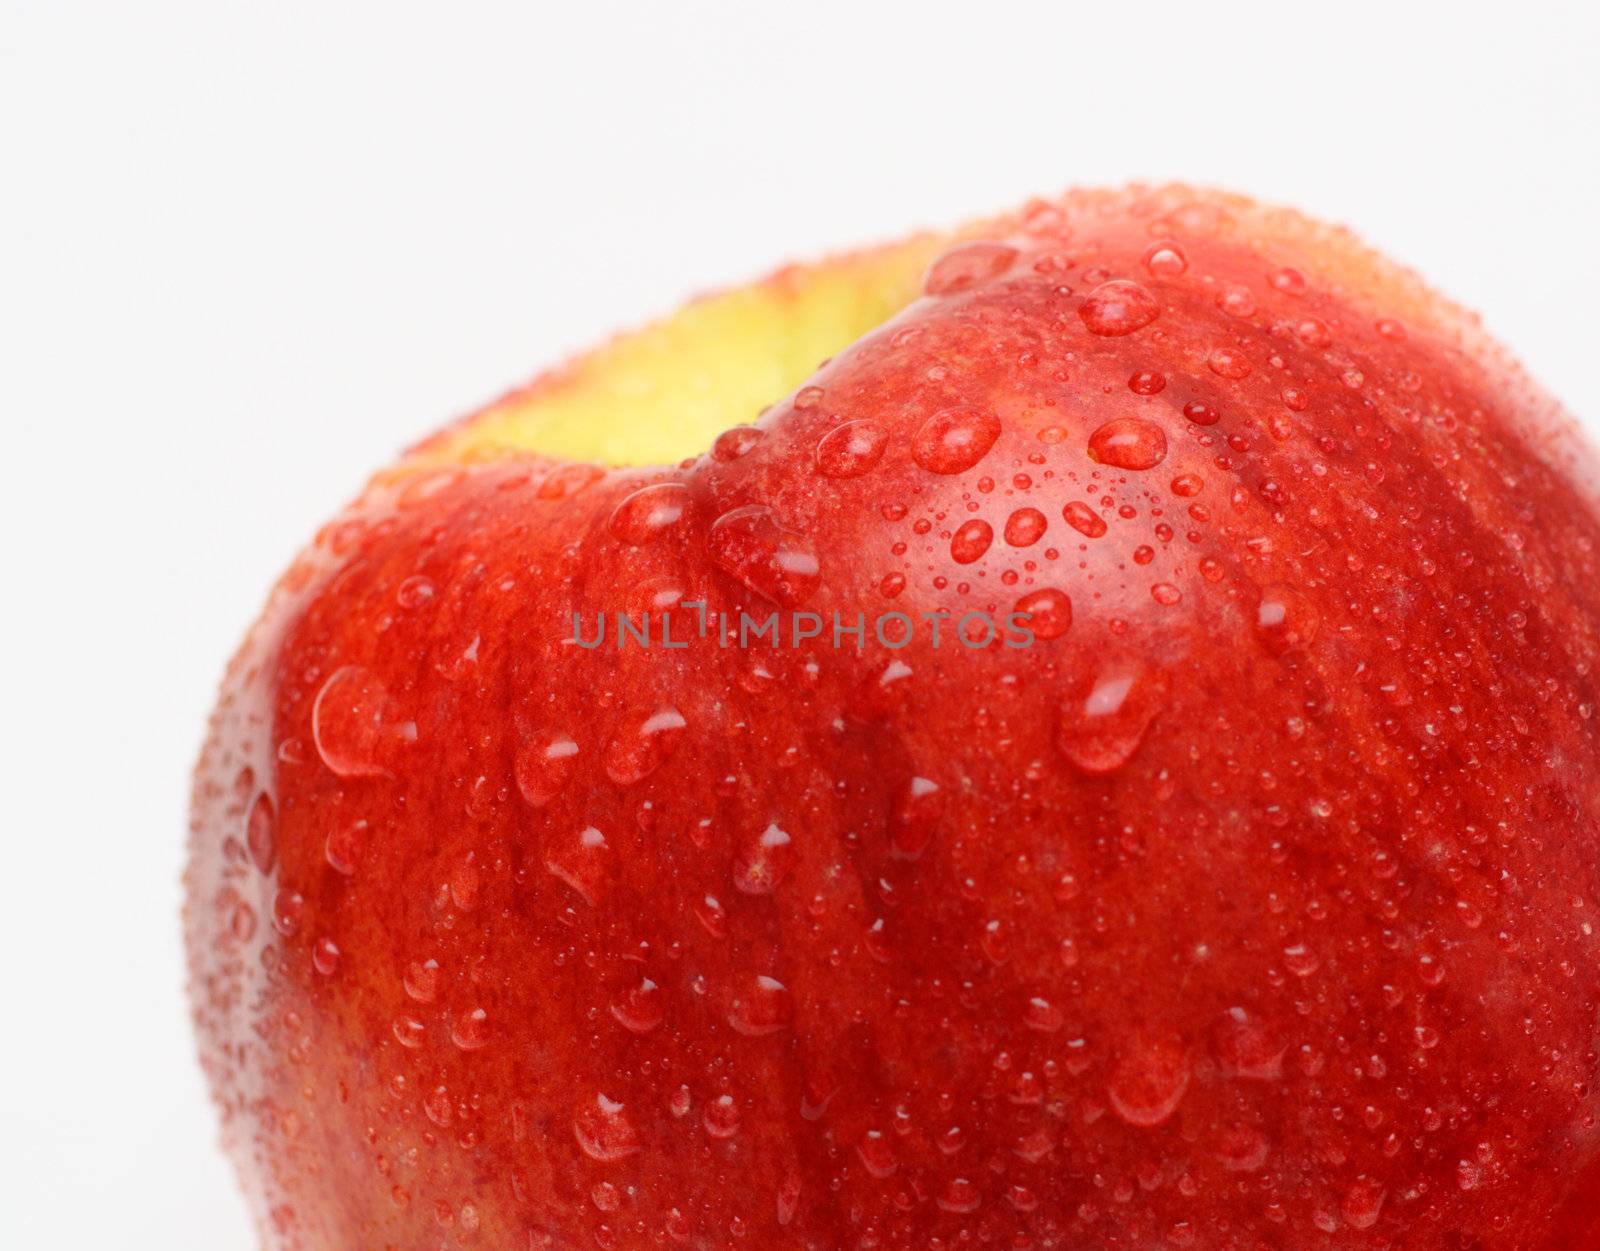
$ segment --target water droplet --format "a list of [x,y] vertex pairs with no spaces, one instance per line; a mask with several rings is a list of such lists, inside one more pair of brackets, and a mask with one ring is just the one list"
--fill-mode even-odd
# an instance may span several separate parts
[[547,870],[574,890],[589,904],[593,906],[602,892],[605,879],[610,867],[604,835],[593,825],[580,830],[565,848],[558,851],[554,849],[546,861]]
[[980,519],[973,518],[966,521],[957,529],[952,538],[950,548],[951,557],[957,564],[968,564],[977,561],[988,551],[993,539],[993,531],[990,524]]
[[1159,306],[1153,295],[1139,283],[1128,280],[1111,280],[1100,284],[1091,290],[1080,307],[1079,314],[1087,329],[1095,335],[1111,337],[1127,335],[1151,323],[1159,314]]
[[1107,524],[1091,507],[1080,501],[1071,501],[1063,507],[1063,519],[1074,529],[1088,538],[1098,538],[1107,533]]
[[709,1101],[705,1106],[702,1116],[702,1125],[708,1135],[717,1139],[728,1139],[737,1134],[742,1119],[740,1109],[731,1095],[724,1094]]
[[1198,401],[1192,401],[1184,404],[1183,413],[1186,419],[1195,425],[1204,426],[1210,426],[1216,424],[1220,419],[1221,413],[1214,408]]
[[579,750],[577,743],[568,735],[560,733],[546,733],[532,739],[518,750],[513,763],[514,777],[523,800],[535,808],[542,808],[557,797],[566,784],[573,762]]
[[463,1051],[471,1051],[483,1048],[489,1042],[489,1025],[487,1013],[482,1007],[472,1007],[457,1014],[452,1023],[450,1036],[454,1046]]
[[711,555],[718,566],[755,593],[783,607],[797,607],[814,592],[820,580],[818,562],[810,539],[784,528],[771,508],[750,504],[725,513],[714,522],[709,535]]
[[970,1213],[977,1210],[981,1203],[981,1192],[975,1183],[965,1178],[958,1177],[952,1179],[936,1201],[936,1205],[945,1212],[960,1214]]
[[1167,438],[1162,427],[1141,418],[1129,417],[1114,419],[1100,426],[1088,439],[1088,454],[1098,463],[1129,470],[1147,470],[1161,463],[1167,455]]
[[425,1114],[432,1123],[442,1128],[448,1126],[452,1117],[453,1109],[450,1093],[444,1085],[438,1085],[423,1098],[423,1107]]
[[423,1023],[411,1015],[403,1013],[395,1016],[392,1026],[393,1035],[401,1045],[409,1049],[416,1049],[421,1047],[425,1038],[426,1029]]
[[380,776],[388,773],[387,765],[398,747],[416,739],[415,723],[397,720],[390,697],[381,681],[366,668],[352,665],[337,669],[324,683],[315,699],[312,715],[313,738],[320,757],[333,774],[346,778]]
[[613,1017],[629,1031],[638,1034],[646,1034],[658,1027],[664,1018],[664,1009],[660,989],[654,981],[645,976],[636,984],[623,992],[612,1002],[610,1010]]
[[257,795],[250,808],[246,823],[246,843],[252,862],[262,874],[270,873],[275,859],[276,848],[277,819],[274,805],[270,797],[264,792]]
[[1072,604],[1068,595],[1056,588],[1041,588],[1023,595],[1015,604],[1013,612],[1028,614],[1027,627],[1038,640],[1049,640],[1059,637],[1066,632],[1072,622]]
[[1149,726],[1165,703],[1168,684],[1164,673],[1131,654],[1105,662],[1080,695],[1067,701],[1060,710],[1055,741],[1059,750],[1079,771],[1096,776],[1112,772],[1126,764],[1141,746]]
[[789,1025],[793,1012],[793,997],[784,985],[771,977],[762,975],[754,978],[731,1002],[728,1017],[729,1024],[742,1035],[753,1037],[763,1036],[778,1032]]
[[1355,1229],[1364,1230],[1373,1227],[1379,1218],[1386,1195],[1385,1189],[1372,1180],[1364,1177],[1358,1179],[1346,1190],[1341,1203],[1341,1214],[1348,1225]]
[[273,926],[279,934],[288,937],[294,935],[300,928],[305,909],[305,900],[300,893],[281,888],[274,896],[271,910]]
[[1112,1109],[1128,1124],[1140,1127],[1151,1127],[1161,1124],[1173,1114],[1188,1088],[1191,1073],[1184,1047],[1177,1037],[1164,1036],[1137,1040],[1120,1053],[1111,1073],[1107,1093]]
[[881,460],[887,445],[887,433],[879,425],[867,420],[845,422],[821,438],[816,448],[814,462],[817,475],[833,479],[846,479],[861,476],[872,470]]
[[436,592],[434,584],[428,577],[419,574],[407,578],[401,582],[396,591],[396,600],[400,607],[409,610],[417,608],[432,599]]
[[941,787],[930,779],[918,776],[911,779],[898,794],[893,805],[890,822],[890,853],[901,859],[916,859],[923,853],[936,832],[944,810],[945,798]]
[[665,707],[634,721],[620,732],[608,745],[605,755],[605,769],[609,778],[620,787],[632,785],[653,773],[669,756],[679,733],[688,724],[675,708]]
[[365,849],[370,827],[365,819],[359,819],[329,833],[325,841],[325,859],[330,866],[343,875],[350,876],[356,872]]
[[1036,508],[1024,507],[1013,511],[1007,520],[1004,530],[1005,542],[1014,547],[1028,547],[1037,542],[1044,534],[1048,527],[1048,520],[1044,513]]
[[1317,637],[1320,620],[1314,604],[1298,589],[1284,584],[1272,584],[1262,589],[1255,625],[1256,636],[1267,650],[1278,656],[1306,647]]
[[1186,498],[1191,498],[1201,493],[1205,481],[1197,474],[1181,474],[1174,478],[1171,484],[1171,488],[1174,494]]
[[714,460],[725,463],[741,458],[754,448],[764,437],[764,432],[757,427],[746,425],[739,425],[731,428],[718,435],[711,446],[711,455]]
[[1215,1023],[1211,1032],[1212,1050],[1223,1072],[1228,1076],[1256,1080],[1277,1080],[1282,1075],[1282,1061],[1287,1048],[1256,1016],[1243,1007],[1233,1007],[1224,1012]]
[[892,1176],[899,1166],[891,1144],[881,1131],[871,1130],[865,1133],[857,1146],[857,1153],[863,1165],[872,1177],[882,1179]]
[[602,1093],[579,1108],[574,1119],[574,1134],[580,1147],[591,1159],[601,1162],[611,1162],[631,1156],[642,1149],[642,1142],[623,1104],[612,1100]]
[[1283,267],[1271,274],[1270,281],[1274,288],[1288,295],[1296,297],[1303,295],[1307,289],[1306,279],[1298,270],[1288,267]]
[[1318,348],[1327,348],[1333,343],[1332,335],[1325,323],[1316,318],[1304,318],[1296,325],[1295,332],[1300,341],[1309,347]]
[[771,894],[786,875],[792,852],[790,835],[773,822],[757,837],[748,844],[737,858],[734,867],[734,885],[743,893],[753,895]]
[[538,486],[536,494],[541,500],[554,501],[569,498],[585,490],[605,476],[605,471],[596,466],[582,463],[567,463],[559,466],[550,472]]
[[440,969],[436,960],[429,959],[422,961],[413,961],[408,964],[402,979],[405,992],[413,1000],[420,1003],[430,1003],[435,999],[438,991],[440,975]]
[[627,544],[641,546],[659,537],[680,523],[690,509],[690,495],[688,487],[679,482],[664,482],[643,487],[626,496],[615,506],[608,520],[608,529],[614,537]]
[[1001,433],[1001,422],[992,412],[971,407],[955,407],[930,415],[913,437],[912,452],[915,462],[930,472],[945,475],[960,473],[976,465],[987,455]]
[[1216,348],[1211,351],[1207,358],[1208,369],[1219,376],[1231,380],[1243,379],[1252,372],[1252,365],[1242,352],[1229,348]]
[[1184,273],[1188,267],[1187,257],[1179,245],[1171,240],[1162,240],[1151,245],[1144,253],[1143,262],[1146,269],[1153,275],[1174,276]]
[[1253,1126],[1238,1124],[1224,1128],[1217,1141],[1216,1155],[1225,1168],[1232,1172],[1249,1172],[1257,1170],[1265,1163],[1270,1151],[1270,1145],[1265,1135]]
[[331,939],[324,937],[317,940],[312,949],[312,963],[316,971],[323,976],[332,976],[337,970],[341,954],[340,949]]
[[1128,387],[1133,393],[1144,396],[1150,396],[1160,393],[1166,387],[1166,379],[1164,375],[1156,371],[1140,370],[1129,377]]
[[927,273],[924,284],[925,294],[934,297],[947,296],[987,282],[1001,275],[1012,266],[1019,254],[1015,248],[992,242],[975,242],[956,246],[935,261]]
[[1231,284],[1218,291],[1215,302],[1217,307],[1226,314],[1242,319],[1252,317],[1257,310],[1257,303],[1254,295],[1246,286]]

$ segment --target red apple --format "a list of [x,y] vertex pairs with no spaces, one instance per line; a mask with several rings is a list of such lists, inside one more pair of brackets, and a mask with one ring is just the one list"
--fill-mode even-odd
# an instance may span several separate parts
[[[324,1251],[378,1248],[1332,1248],[1479,1251],[1600,1248],[1600,475],[1571,423],[1463,313],[1343,232],[1235,197],[1178,187],[1074,194],[959,232],[784,272],[600,349],[441,433],[378,477],[284,577],[228,674],[196,777],[186,928],[202,1057],[266,1245]],[[650,646],[615,628],[652,613]],[[738,633],[776,612],[780,638]]]

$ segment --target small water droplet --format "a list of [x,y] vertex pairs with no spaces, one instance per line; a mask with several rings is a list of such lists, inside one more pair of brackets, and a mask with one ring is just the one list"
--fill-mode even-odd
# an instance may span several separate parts
[[1223,1072],[1228,1076],[1256,1080],[1276,1080],[1282,1076],[1282,1061],[1287,1048],[1256,1016],[1243,1007],[1233,1007],[1224,1012],[1217,1020],[1211,1031],[1212,1050]]
[[857,1153],[863,1165],[872,1177],[882,1179],[892,1176],[899,1166],[890,1142],[880,1130],[870,1130],[865,1133],[857,1146]]
[[1152,275],[1175,276],[1184,273],[1188,267],[1187,257],[1181,247],[1175,242],[1168,240],[1161,240],[1149,246],[1143,256],[1143,264]]
[[419,1003],[431,1003],[435,998],[438,991],[440,975],[440,968],[436,960],[428,959],[421,961],[413,961],[409,963],[403,976],[403,986],[407,996]]
[[1348,1225],[1357,1230],[1369,1229],[1377,1223],[1386,1197],[1386,1190],[1372,1179],[1359,1177],[1346,1191],[1341,1202],[1341,1214]]
[[483,1048],[489,1041],[489,1024],[487,1012],[482,1007],[472,1007],[458,1013],[452,1021],[450,1039],[456,1047],[463,1051],[471,1051]]
[[941,787],[931,779],[918,776],[912,778],[897,795],[891,812],[890,827],[890,850],[893,855],[902,859],[916,859],[924,852],[937,830],[945,805],[945,797]]
[[312,949],[312,963],[316,971],[323,976],[332,976],[337,970],[341,954],[340,950],[332,939],[324,937],[317,940]]

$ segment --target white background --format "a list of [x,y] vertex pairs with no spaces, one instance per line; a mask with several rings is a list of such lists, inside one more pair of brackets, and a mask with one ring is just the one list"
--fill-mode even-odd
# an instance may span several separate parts
[[4,1],[0,23],[0,792],[0,1174],[9,1246],[245,1249],[252,1244],[191,1056],[177,920],[188,770],[221,667],[273,578],[316,524],[407,441],[588,341],[789,258],[956,222],[1071,184],[1179,177],[1229,186],[1346,222],[1474,308],[1574,410],[1600,422],[1595,343],[1600,272],[1600,114],[1595,6],[1360,4],[973,3],[941,16],[933,4],[615,4],[103,3]]

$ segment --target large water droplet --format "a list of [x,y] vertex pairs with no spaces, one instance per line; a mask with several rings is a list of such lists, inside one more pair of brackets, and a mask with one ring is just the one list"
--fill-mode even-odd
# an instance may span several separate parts
[[890,846],[892,854],[903,859],[915,859],[923,853],[937,829],[944,810],[945,796],[938,784],[930,779],[918,776],[911,779],[897,795],[891,814],[890,827]]
[[1048,519],[1039,509],[1031,507],[1023,507],[1012,512],[1006,522],[1003,533],[1007,544],[1014,547],[1030,547],[1043,536],[1048,527]]
[[565,847],[552,850],[546,861],[547,870],[574,890],[590,905],[594,905],[602,891],[609,868],[608,849],[603,833],[593,825],[580,830]]
[[1262,588],[1255,626],[1256,635],[1266,649],[1277,656],[1306,647],[1316,638],[1321,620],[1312,601],[1295,587],[1283,584],[1273,584]]
[[1166,702],[1167,683],[1164,673],[1133,655],[1106,661],[1080,694],[1064,703],[1058,719],[1056,741],[1058,749],[1080,771],[1094,775],[1107,774],[1123,766],[1137,752],[1151,723]]
[[612,781],[621,786],[632,785],[655,771],[666,759],[686,721],[675,708],[666,707],[638,719],[624,728],[608,745],[605,755],[605,770]]
[[1281,1076],[1285,1045],[1253,1014],[1243,1007],[1233,1007],[1224,1012],[1212,1027],[1211,1036],[1212,1050],[1223,1072],[1228,1076],[1259,1080],[1276,1080]]
[[1090,291],[1079,309],[1079,314],[1088,330],[1095,335],[1110,337],[1127,335],[1149,324],[1159,315],[1159,306],[1153,295],[1140,283],[1129,280],[1111,280],[1100,284]]
[[1055,588],[1040,588],[1021,597],[1014,606],[1014,612],[1028,615],[1026,626],[1037,640],[1047,640],[1060,637],[1072,624],[1072,604],[1067,594]]
[[952,560],[960,564],[974,563],[987,552],[993,541],[993,530],[989,523],[977,518],[970,518],[955,531],[951,541],[950,552]]
[[787,988],[775,979],[762,975],[756,977],[731,1001],[728,1022],[738,1033],[753,1037],[775,1033],[785,1028],[791,1021],[793,1012],[793,998]]
[[1167,437],[1162,427],[1141,418],[1130,417],[1115,419],[1102,425],[1091,434],[1088,443],[1088,454],[1098,463],[1129,470],[1147,470],[1161,463],[1167,455]]
[[726,512],[713,523],[709,537],[711,554],[717,565],[755,593],[784,607],[797,607],[815,591],[821,577],[814,549],[809,538],[784,528],[771,508],[760,505],[749,505]]
[[683,483],[667,482],[643,487],[622,499],[609,516],[608,527],[613,536],[630,545],[644,545],[659,537],[678,524],[686,515],[690,506],[689,489]]
[[734,883],[737,889],[746,894],[757,895],[770,894],[787,874],[788,865],[792,852],[790,835],[773,822],[742,849],[734,864]]
[[953,294],[987,282],[1003,274],[1017,260],[1018,252],[1015,248],[992,242],[974,242],[954,247],[933,263],[925,277],[924,290],[927,295],[937,297]]
[[1170,1036],[1138,1039],[1122,1051],[1113,1067],[1107,1089],[1109,1101],[1114,1111],[1131,1126],[1148,1127],[1159,1125],[1173,1114],[1187,1089],[1192,1074],[1182,1041]]
[[1098,538],[1107,533],[1108,525],[1089,505],[1080,501],[1071,501],[1063,507],[1063,519],[1074,529],[1088,538]]
[[642,1142],[622,1103],[612,1100],[602,1093],[593,1100],[580,1106],[574,1118],[574,1133],[580,1148],[592,1159],[602,1162],[616,1161],[637,1153],[642,1147]]
[[252,862],[262,874],[270,873],[276,853],[277,821],[275,808],[270,797],[264,792],[257,795],[250,808],[246,823],[246,843]]
[[934,473],[946,475],[960,473],[979,463],[994,445],[1001,432],[1001,422],[992,412],[972,407],[956,407],[943,410],[930,416],[915,433],[912,445],[913,458],[923,468]]
[[887,434],[879,425],[867,420],[849,421],[832,430],[818,442],[814,459],[815,470],[821,476],[834,479],[846,479],[861,476],[872,470],[881,460],[887,444]]
[[363,667],[351,665],[338,669],[327,678],[314,701],[312,723],[315,746],[325,765],[338,776],[348,778],[386,775],[396,749],[416,739],[415,723],[398,719],[385,686],[375,675]]
[[618,995],[611,1005],[611,1015],[629,1031],[638,1034],[648,1033],[660,1025],[664,1017],[664,1011],[660,989],[654,981],[645,976],[636,984]]
[[574,760],[579,750],[577,743],[568,735],[561,733],[545,733],[534,738],[519,749],[514,759],[514,774],[519,792],[531,807],[542,808],[552,801],[565,786]]

